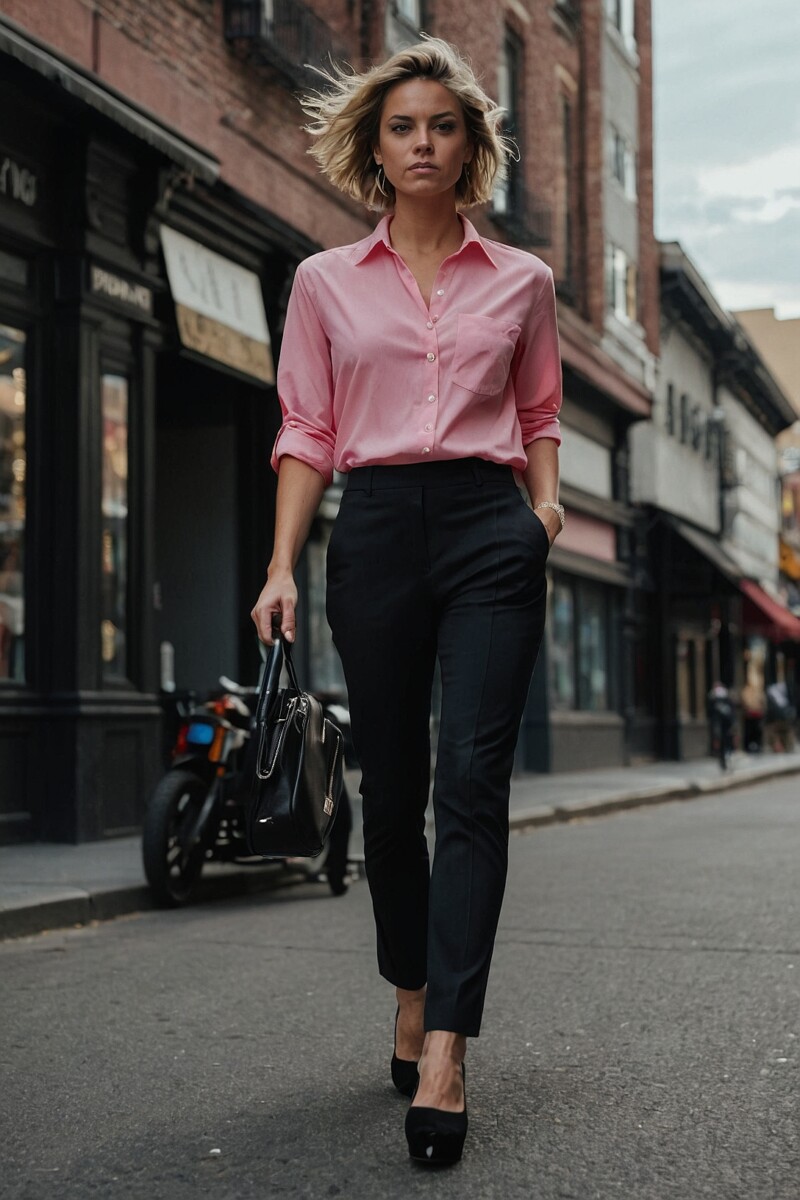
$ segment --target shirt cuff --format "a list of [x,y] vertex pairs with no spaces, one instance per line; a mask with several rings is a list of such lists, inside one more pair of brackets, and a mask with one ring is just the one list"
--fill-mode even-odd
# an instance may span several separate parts
[[559,447],[562,441],[560,430],[560,424],[558,418],[553,417],[540,426],[534,423],[522,427],[522,434],[523,446],[527,446],[536,440],[543,438],[549,438],[554,440]]
[[271,465],[277,474],[280,460],[285,454],[296,458],[313,468],[324,478],[326,488],[332,483],[334,472],[334,464],[331,452],[311,435],[299,429],[283,426],[277,436],[271,457]]

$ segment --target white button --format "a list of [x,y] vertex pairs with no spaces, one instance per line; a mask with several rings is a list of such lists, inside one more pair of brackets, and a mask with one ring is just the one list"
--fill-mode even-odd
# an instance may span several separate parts
[[433,427],[434,426],[430,423],[429,423],[425,425],[425,431],[431,431]]
[[446,293],[444,293],[444,289],[437,289],[436,294],[438,296],[442,296]]
[[433,322],[429,320],[426,324],[427,329],[432,329],[433,327]]
[[436,401],[436,397],[434,394],[430,394],[427,398],[429,403],[433,403]]
[[430,453],[430,447],[426,446],[422,448],[422,454],[426,454]]
[[431,363],[435,361],[435,354],[431,352],[430,351],[427,355],[427,360]]

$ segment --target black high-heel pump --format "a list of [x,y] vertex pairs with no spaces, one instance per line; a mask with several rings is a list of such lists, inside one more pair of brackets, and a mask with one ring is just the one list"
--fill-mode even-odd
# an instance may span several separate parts
[[[464,1095],[464,1112],[454,1113],[427,1107],[410,1107],[406,1115],[405,1128],[410,1157],[419,1163],[435,1166],[447,1166],[455,1164],[461,1159],[468,1128],[466,1089]],[[462,1075],[465,1089],[465,1068],[462,1062]]]
[[[419,1081],[417,1061],[399,1059],[394,1051],[391,1062],[391,1073],[393,1084],[399,1093],[409,1098],[412,1098]],[[396,1037],[397,1023],[399,1016],[399,1004],[398,1006],[395,1021],[395,1048],[396,1046]]]

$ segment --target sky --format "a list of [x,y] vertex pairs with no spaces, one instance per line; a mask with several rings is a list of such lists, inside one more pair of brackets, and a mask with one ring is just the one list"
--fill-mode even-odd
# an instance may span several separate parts
[[679,241],[724,307],[730,309],[774,307],[779,318],[800,317],[800,0],[653,0],[655,227],[658,239]]

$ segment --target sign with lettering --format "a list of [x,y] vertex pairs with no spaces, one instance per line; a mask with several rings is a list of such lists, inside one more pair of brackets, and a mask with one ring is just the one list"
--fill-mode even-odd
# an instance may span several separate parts
[[93,295],[98,295],[114,302],[129,311],[133,310],[140,315],[151,316],[153,311],[153,290],[142,283],[133,281],[105,267],[92,263],[90,267],[90,290]]
[[33,209],[36,205],[39,197],[37,187],[38,181],[35,172],[12,157],[0,152],[0,195],[18,203],[29,209]]
[[275,377],[271,346],[260,283],[256,274],[168,227],[161,225],[161,238],[181,341],[188,348],[267,383],[274,383]]

